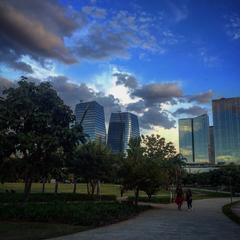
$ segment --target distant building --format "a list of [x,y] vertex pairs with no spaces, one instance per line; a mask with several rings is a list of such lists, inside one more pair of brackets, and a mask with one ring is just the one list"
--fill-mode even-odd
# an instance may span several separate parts
[[210,164],[215,164],[215,153],[214,138],[214,126],[210,126],[209,129],[209,160]]
[[186,158],[188,163],[208,163],[209,161],[209,155],[208,151],[209,147],[209,121],[207,113],[202,115],[194,118],[191,118],[179,119],[179,149],[181,154]]
[[208,163],[209,161],[209,119],[207,114],[203,114],[203,115],[193,118],[193,127],[194,147],[194,162],[197,163]]
[[193,123],[192,118],[187,118],[183,119],[179,119],[179,148],[180,152],[187,160],[187,162],[192,163],[194,162],[194,146],[193,127]]
[[106,143],[106,132],[105,121],[104,110],[103,106],[102,106],[95,101],[90,101],[92,102],[82,102],[76,105],[75,109],[76,121],[77,123],[81,123],[82,121],[82,125],[84,133],[88,135],[88,139],[92,141],[99,141],[103,143]]
[[140,132],[139,128],[138,117],[135,115],[131,113],[127,112],[119,112],[117,113],[112,113],[110,119],[108,133],[108,139],[107,143],[109,147],[112,151],[113,153],[117,153],[126,152],[126,151],[128,147],[129,140],[132,138],[136,138],[140,136]]
[[233,162],[240,165],[240,97],[235,98],[224,98],[212,101],[213,115],[214,132],[215,150],[215,158],[217,163],[228,163]]

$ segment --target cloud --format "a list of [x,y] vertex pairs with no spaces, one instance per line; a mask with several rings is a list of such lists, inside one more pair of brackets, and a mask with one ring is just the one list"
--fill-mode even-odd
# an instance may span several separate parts
[[134,89],[137,88],[138,84],[138,83],[137,79],[133,76],[129,74],[125,73],[120,73],[120,72],[118,73],[114,73],[113,76],[116,77],[117,77],[116,85],[123,85],[128,88],[130,89]]
[[138,113],[143,113],[145,109],[146,108],[145,103],[143,100],[139,100],[138,102],[133,103],[129,103],[126,108],[128,111],[132,111]]
[[143,113],[143,114],[140,118],[140,126],[145,129],[153,129],[154,126],[162,127],[166,129],[174,128],[175,126],[176,121],[169,118],[169,114],[168,113],[164,111],[160,111],[160,109],[156,107],[152,107]]
[[233,40],[239,40],[240,38],[240,15],[236,13],[232,13],[232,14],[225,16],[225,18],[227,22],[225,26],[226,32],[227,35]]
[[57,76],[55,77],[49,77],[48,79],[61,98],[62,98],[67,105],[71,106],[72,109],[75,109],[75,105],[81,101],[91,101],[95,100],[96,101],[104,107],[106,122],[108,122],[110,117],[111,112],[116,112],[121,110],[121,105],[119,101],[120,100],[116,98],[112,95],[105,95],[104,93],[95,91],[89,87],[84,83],[78,84],[70,82],[68,78],[64,76]]
[[60,7],[55,0],[51,1],[24,0],[22,1],[12,0],[0,2],[0,37],[1,53],[0,62],[4,63],[10,67],[26,72],[32,73],[31,66],[21,61],[21,58],[26,55],[38,60],[47,58],[56,59],[68,64],[76,62],[70,51],[65,45],[63,38],[70,35],[78,26],[77,22],[66,15],[64,8]]
[[174,98],[177,98],[182,97],[182,90],[178,84],[176,83],[154,83],[152,84],[148,84],[144,85],[140,88],[137,89],[132,92],[132,96],[139,97],[143,99],[147,105],[159,104],[169,102],[175,103]]
[[199,49],[199,53],[201,60],[205,66],[210,67],[215,67],[220,65],[221,61],[221,59],[217,56],[211,55],[208,50],[204,47],[203,47]]
[[208,103],[210,102],[213,96],[213,92],[214,91],[210,90],[209,91],[202,93],[190,96],[188,96],[188,101],[191,102],[196,102],[201,104]]
[[176,110],[173,114],[174,116],[187,115],[193,116],[197,116],[207,113],[207,110],[206,109],[199,106],[191,106],[193,107],[185,108],[180,108]]

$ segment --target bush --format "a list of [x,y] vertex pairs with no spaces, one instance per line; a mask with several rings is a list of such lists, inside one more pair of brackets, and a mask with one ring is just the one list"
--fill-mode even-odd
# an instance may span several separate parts
[[[149,199],[148,197],[140,196],[139,199],[140,202],[146,202],[157,203],[166,204],[170,203],[170,197],[168,196],[152,196],[150,200]],[[134,201],[134,197],[128,197],[128,200],[133,201]]]
[[[56,194],[52,193],[33,193],[29,195],[29,202],[42,202],[63,201],[69,201],[67,202],[76,201],[96,201],[100,198],[96,195],[79,194],[79,193],[74,194],[72,193],[60,193]],[[0,202],[2,203],[17,202],[21,202],[24,198],[24,194],[22,193],[0,193]],[[106,201],[116,201],[116,196],[114,195],[101,195],[101,200]]]
[[76,224],[84,226],[97,226],[115,222],[121,220],[125,219],[142,211],[149,207],[143,206],[137,206],[122,204],[115,202],[86,202],[76,203],[54,202],[50,202],[48,203],[30,203],[24,206],[20,204],[5,204],[0,207],[0,218],[3,220],[22,220],[26,221],[49,222],[65,223],[72,224]]

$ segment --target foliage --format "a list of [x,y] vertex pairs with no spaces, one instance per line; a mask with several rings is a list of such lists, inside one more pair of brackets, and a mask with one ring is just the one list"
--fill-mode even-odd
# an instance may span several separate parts
[[[31,184],[34,178],[38,178],[45,175],[55,169],[60,169],[65,165],[65,161],[69,159],[74,146],[83,139],[81,127],[75,128],[69,128],[70,123],[74,121],[75,118],[71,109],[63,103],[56,92],[48,82],[43,82],[36,86],[33,82],[21,81],[18,82],[18,87],[5,90],[5,98],[1,100],[1,104],[0,119],[6,119],[5,124],[1,132],[1,143],[5,136],[7,142],[2,145],[8,145],[9,141],[14,143],[14,149],[7,148],[11,153],[12,158],[11,160],[15,162],[16,172],[20,173],[20,177],[25,180],[25,194],[28,195],[31,189]],[[3,157],[9,155],[9,152],[2,153]],[[3,109],[2,105],[6,106]]]
[[[95,195],[80,194],[78,193],[74,194],[68,193],[61,193],[57,194],[49,193],[33,193],[29,195],[29,197],[28,201],[31,202],[44,202],[61,201],[65,201],[69,202],[74,201],[95,201],[99,198]],[[17,202],[21,202],[23,198],[23,194],[21,193],[0,193],[0,202],[3,203]],[[114,195],[101,195],[101,200],[106,201],[116,201],[116,196]]]
[[13,204],[3,205],[0,206],[0,218],[3,220],[22,220],[26,221],[49,222],[56,222],[61,223],[76,224],[84,226],[97,226],[106,224],[125,219],[140,212],[141,211],[146,209],[149,207],[140,206],[136,206],[124,204],[113,202],[87,202],[75,203],[53,202],[48,203],[30,203],[24,206],[20,205]]
[[93,195],[97,184],[100,181],[107,181],[111,179],[113,166],[113,158],[110,151],[107,146],[98,142],[89,141],[89,142],[76,148],[72,164],[76,170],[77,169],[78,173],[81,177],[88,185],[88,193]]
[[240,165],[230,164],[229,165],[218,167],[220,168],[207,172],[191,174],[188,174],[184,177],[183,182],[184,184],[200,186],[211,186],[215,187],[220,186],[225,186],[226,190],[230,190],[229,187],[231,184],[233,192],[240,192]]

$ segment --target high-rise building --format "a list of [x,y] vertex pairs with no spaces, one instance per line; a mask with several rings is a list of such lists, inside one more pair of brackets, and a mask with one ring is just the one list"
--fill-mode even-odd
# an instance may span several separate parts
[[233,162],[240,165],[240,96],[235,98],[225,98],[214,100],[212,101],[213,113],[214,134],[215,148],[215,158],[217,163],[228,163]]
[[209,119],[207,114],[203,114],[203,115],[193,118],[193,126],[194,146],[194,162],[199,163],[208,163],[209,161]]
[[90,101],[92,102],[81,102],[75,106],[76,123],[81,123],[84,132],[87,136],[87,140],[88,139],[92,141],[99,141],[103,143],[106,143],[106,132],[105,121],[104,110],[103,106],[102,106],[95,101]]
[[187,160],[187,162],[192,163],[194,162],[194,147],[193,140],[194,142],[193,133],[193,123],[192,118],[187,118],[183,119],[179,119],[179,148],[180,152]]
[[126,152],[126,151],[128,147],[129,140],[132,138],[136,138],[140,136],[140,132],[139,128],[138,117],[135,115],[131,113],[127,112],[119,112],[117,113],[112,113],[110,118],[108,134],[108,139],[107,143],[113,153],[117,153]]
[[209,129],[209,161],[211,164],[215,164],[215,153],[214,138],[214,126],[210,126]]
[[202,115],[194,118],[191,118],[179,119],[179,149],[181,154],[186,158],[188,163],[208,163],[209,161],[209,156],[208,152],[209,146],[209,121],[207,113]]

